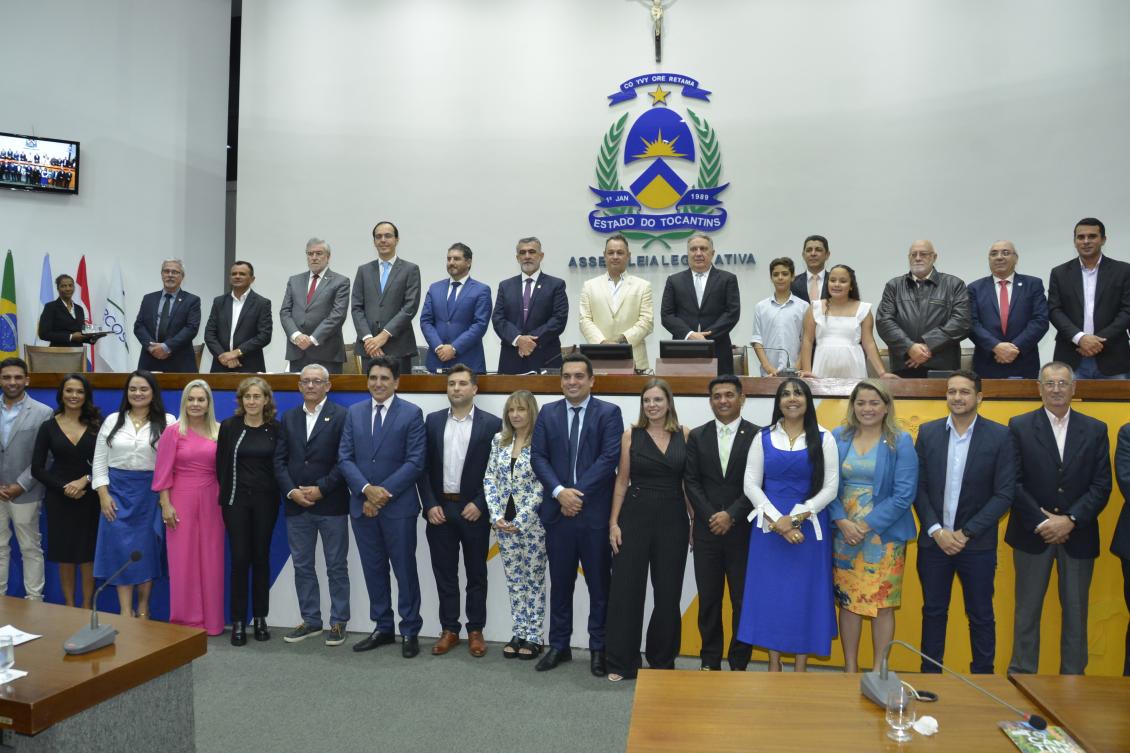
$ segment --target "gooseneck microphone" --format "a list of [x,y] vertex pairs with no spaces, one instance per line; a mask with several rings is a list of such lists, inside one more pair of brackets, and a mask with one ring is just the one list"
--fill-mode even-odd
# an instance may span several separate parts
[[800,371],[792,366],[790,353],[786,349],[774,347],[767,347],[762,345],[763,350],[769,352],[769,351],[781,353],[785,355],[786,364],[784,368],[778,369],[776,376],[783,378],[800,377]]
[[981,687],[963,675],[947,667],[905,642],[897,639],[891,641],[884,649],[879,669],[864,673],[861,679],[861,691],[863,695],[880,706],[885,707],[887,697],[890,691],[899,687],[901,682],[895,672],[888,669],[888,660],[891,647],[897,644],[904,647],[944,671],[958,678],[966,684],[1017,714],[1035,730],[1045,730],[1049,723],[1041,716],[1027,713],[998,697],[986,689]]
[[102,591],[119,575],[132,564],[142,559],[141,551],[134,550],[130,555],[129,559],[121,566],[96,590],[92,599],[92,608],[90,624],[77,632],[63,643],[65,653],[72,655],[84,654],[109,645],[113,644],[118,631],[110,625],[100,625],[97,612],[97,600]]

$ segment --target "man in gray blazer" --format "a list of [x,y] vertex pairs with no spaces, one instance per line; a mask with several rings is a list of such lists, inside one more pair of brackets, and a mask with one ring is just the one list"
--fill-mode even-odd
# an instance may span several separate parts
[[23,559],[23,570],[26,599],[42,600],[44,584],[44,559],[40,541],[40,504],[44,495],[44,488],[31,474],[31,460],[36,437],[41,424],[52,417],[54,411],[26,394],[28,366],[22,359],[13,357],[0,361],[0,386],[4,395],[0,404],[0,596],[7,593],[10,553],[9,522],[14,529]]
[[421,288],[419,266],[398,257],[395,251],[399,241],[399,231],[392,222],[382,221],[374,226],[372,233],[378,258],[359,267],[353,285],[351,309],[357,337],[357,350],[363,356],[362,372],[366,373],[373,358],[383,355],[399,360],[401,373],[410,373],[412,356],[416,355],[416,343],[412,322],[420,306]]
[[280,322],[287,339],[286,355],[291,373],[299,373],[308,365],[321,365],[332,374],[341,374],[345,355],[342,326],[349,307],[350,279],[329,269],[331,250],[327,241],[312,237],[305,246],[308,272],[295,275],[289,279],[279,312]]

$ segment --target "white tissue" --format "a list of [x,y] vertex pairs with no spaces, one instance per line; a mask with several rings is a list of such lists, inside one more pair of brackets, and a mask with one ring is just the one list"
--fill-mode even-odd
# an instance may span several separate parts
[[924,736],[931,736],[938,732],[939,726],[937,721],[933,716],[926,715],[919,718],[913,725],[913,729],[920,734]]

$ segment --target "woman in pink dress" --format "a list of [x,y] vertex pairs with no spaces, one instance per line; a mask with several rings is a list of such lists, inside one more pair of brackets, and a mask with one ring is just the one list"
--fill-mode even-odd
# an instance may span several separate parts
[[224,526],[218,501],[219,489],[216,473],[216,452],[218,428],[214,413],[212,393],[207,383],[198,379],[190,382],[183,390],[179,421],[166,428],[159,443],[152,489],[159,492],[162,519],[166,527],[167,550],[170,587],[170,622],[205,629],[210,636],[224,633]]

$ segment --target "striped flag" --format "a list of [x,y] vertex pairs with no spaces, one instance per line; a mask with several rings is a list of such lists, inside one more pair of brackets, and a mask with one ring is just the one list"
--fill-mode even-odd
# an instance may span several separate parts
[[40,299],[41,309],[56,298],[56,295],[50,261],[49,254],[45,254],[42,267],[40,291]]
[[[85,322],[87,326],[92,325],[91,310],[85,256],[84,254],[80,259],[78,270],[76,276],[76,293],[75,297],[79,299],[85,310],[86,318]],[[87,370],[91,372],[95,371],[94,366],[95,346],[91,344],[87,353]]]
[[128,322],[126,314],[126,297],[120,263],[115,260],[111,282],[106,296],[102,314],[102,325],[111,332],[100,342],[98,356],[106,370],[114,372],[129,372],[131,362],[128,338]]
[[12,251],[8,250],[4,264],[2,284],[0,288],[0,359],[19,355],[19,342],[16,299],[15,278]]

